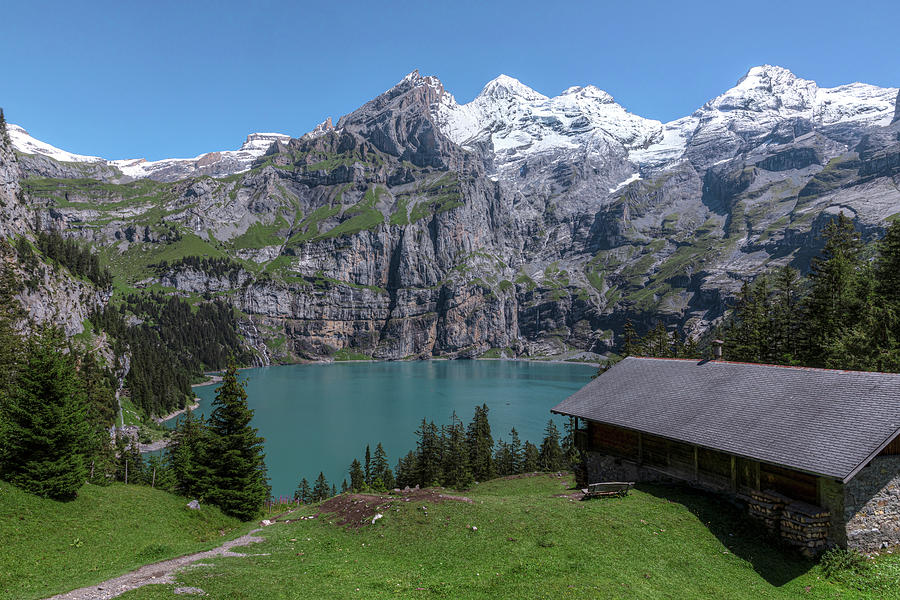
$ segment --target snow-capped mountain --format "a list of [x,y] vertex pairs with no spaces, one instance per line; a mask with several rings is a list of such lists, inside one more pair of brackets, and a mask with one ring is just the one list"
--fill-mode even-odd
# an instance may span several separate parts
[[[886,222],[900,215],[900,134],[898,89],[859,84],[822,88],[779,67],[754,67],[731,88],[684,117],[665,124],[633,114],[595,86],[572,87],[550,98],[505,75],[493,80],[470,103],[458,104],[437,78],[414,73],[333,124],[329,119],[301,138],[255,133],[240,150],[162,161],[113,161],[75,155],[35,140],[20,128],[10,127],[17,154],[0,138],[0,228],[16,236],[36,223],[128,257],[113,265],[155,264],[159,256],[221,253],[264,266],[263,270],[237,268],[231,276],[186,261],[150,278],[132,267],[121,273],[132,286],[159,285],[184,294],[222,294],[241,312],[243,335],[267,358],[266,340],[287,360],[330,356],[347,347],[380,358],[475,356],[492,348],[524,357],[613,348],[627,318],[647,330],[659,319],[698,334],[720,320],[745,279],[787,263],[804,271],[821,243],[821,231],[837,212],[849,215],[867,243],[881,236]],[[176,185],[126,185],[134,177],[180,182]],[[235,173],[253,166],[248,172],[216,182],[195,176]]]
[[530,158],[543,155],[559,155],[574,152],[587,157],[606,157],[612,154],[623,155],[630,149],[642,148],[662,140],[663,128],[660,122],[629,113],[606,92],[591,85],[570,87],[557,97],[548,98],[509,76],[502,75],[487,84],[472,102],[460,105],[450,94],[444,94],[435,110],[435,119],[442,132],[453,141],[465,147],[484,145],[492,150],[499,176],[513,177]]
[[708,158],[709,163],[732,157],[744,148],[754,145],[789,120],[802,122],[797,136],[803,131],[802,121],[818,127],[851,124],[858,126],[888,125],[893,118],[898,90],[857,83],[822,89],[813,81],[800,78],[783,67],[763,65],[751,68],[734,87],[709,102],[690,115],[665,124],[630,113],[607,93],[593,86],[571,87],[558,96],[548,98],[511,77],[502,75],[487,84],[471,103],[459,104],[446,92],[434,110],[436,121],[444,134],[458,144],[469,147],[489,141],[499,173],[513,174],[523,160],[537,155],[576,151],[586,154],[608,152],[619,145],[626,151],[628,159],[642,170],[660,168],[682,158],[689,143],[699,147],[709,140],[720,149]]
[[277,141],[285,142],[291,139],[289,135],[277,133],[250,133],[240,149],[205,153],[193,158],[176,158],[148,161],[144,158],[108,160],[100,157],[80,155],[63,150],[34,138],[23,127],[10,123],[8,129],[14,148],[24,154],[43,156],[62,162],[89,163],[116,168],[124,177],[134,179],[149,178],[165,181],[179,179],[187,176],[204,174],[218,176],[229,175],[246,171],[255,160],[266,153],[272,144]]

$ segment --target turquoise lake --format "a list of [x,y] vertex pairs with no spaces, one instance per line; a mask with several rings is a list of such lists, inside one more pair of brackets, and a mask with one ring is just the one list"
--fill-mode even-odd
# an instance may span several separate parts
[[[582,364],[461,360],[451,361],[310,364],[257,368],[240,371],[247,382],[248,403],[255,412],[253,424],[265,439],[266,460],[273,496],[292,495],[302,476],[312,483],[320,471],[339,488],[354,457],[363,460],[366,445],[384,444],[392,469],[400,456],[415,448],[415,432],[423,417],[440,425],[447,423],[453,410],[466,425],[472,418],[476,405],[487,404],[494,439],[509,439],[509,431],[514,426],[523,442],[527,439],[539,446],[552,407],[590,381],[597,367]],[[201,403],[196,413],[209,416],[216,385],[193,388]],[[553,417],[562,433],[563,418]]]

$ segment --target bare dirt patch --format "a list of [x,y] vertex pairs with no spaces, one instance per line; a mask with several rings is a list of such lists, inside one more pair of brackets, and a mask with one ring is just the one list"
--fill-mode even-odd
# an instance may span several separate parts
[[452,501],[472,503],[471,499],[464,496],[445,494],[439,489],[428,488],[398,491],[388,494],[377,495],[369,494],[342,494],[326,501],[321,505],[317,516],[322,514],[335,515],[338,524],[358,528],[375,522],[376,516],[399,507],[401,503],[414,502],[425,502],[435,504],[447,501]]

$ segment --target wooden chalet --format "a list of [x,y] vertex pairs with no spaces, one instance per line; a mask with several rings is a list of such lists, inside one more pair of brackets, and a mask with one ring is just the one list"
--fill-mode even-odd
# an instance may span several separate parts
[[730,495],[748,505],[748,511],[784,539],[812,554],[831,544],[868,551],[900,544],[900,375],[787,367],[744,363],[628,357],[551,410],[557,414],[573,416],[587,424],[581,428],[590,482],[609,480],[677,481]]

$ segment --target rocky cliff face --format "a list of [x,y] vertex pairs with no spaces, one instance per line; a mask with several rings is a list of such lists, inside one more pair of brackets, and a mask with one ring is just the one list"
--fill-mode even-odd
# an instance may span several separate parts
[[[631,114],[593,86],[571,88],[551,99],[506,76],[490,82],[472,103],[459,105],[436,78],[410,74],[390,90],[331,125],[330,120],[299,139],[270,138],[252,163],[214,170],[162,176],[158,170],[133,181],[85,172],[46,155],[21,155],[26,198],[41,223],[97,244],[124,283],[137,289],[152,286],[198,298],[226,295],[243,315],[242,333],[264,361],[329,357],[342,348],[385,359],[436,356],[477,356],[494,347],[510,355],[560,354],[576,350],[607,351],[627,317],[644,326],[659,318],[698,333],[720,318],[743,279],[786,262],[804,269],[830,216],[841,210],[851,215],[868,240],[877,239],[886,219],[900,212],[900,123],[895,122],[898,90],[855,84],[826,90],[777,67],[754,67],[736,86],[683,119],[664,124]],[[215,263],[182,260],[196,255],[217,259]]]

